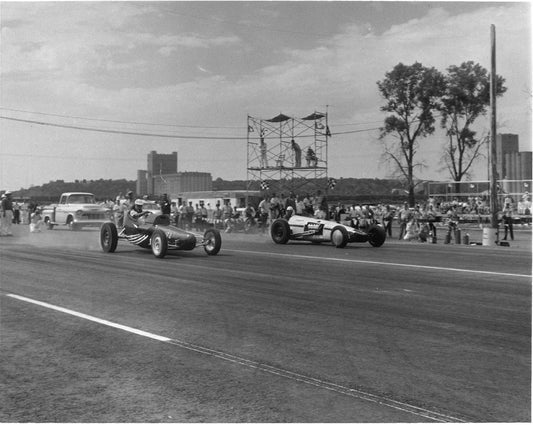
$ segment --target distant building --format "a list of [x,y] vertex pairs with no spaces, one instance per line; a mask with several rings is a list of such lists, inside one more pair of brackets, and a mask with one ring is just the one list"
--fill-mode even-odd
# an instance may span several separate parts
[[177,151],[170,154],[159,154],[155,151],[151,151],[147,156],[147,170],[138,170],[136,189],[138,195],[148,195],[154,197],[158,197],[165,193],[171,198],[177,198],[179,193],[197,191],[208,191],[212,190],[212,177],[210,173],[200,172],[178,172]]
[[136,193],[140,195],[143,194],[147,194],[148,192],[147,177],[147,171],[145,170],[138,170],[137,172]]
[[[496,141],[496,168],[497,174],[496,179],[501,190],[500,197],[506,196],[510,196],[517,202],[525,192],[531,192],[532,186],[532,161],[533,157],[531,151],[519,151],[519,136],[515,134],[497,134]],[[440,196],[447,200],[463,196],[479,196],[488,193],[490,186],[490,182],[488,181],[473,181],[455,182],[451,181],[433,182],[428,182],[428,190],[429,196]]]
[[496,179],[510,179],[507,176],[507,171],[505,157],[507,154],[518,153],[519,151],[519,136],[515,134],[497,134],[496,139],[496,166],[498,175]]
[[498,134],[496,138],[496,162],[498,175],[498,179],[502,181],[503,189],[506,193],[517,194],[524,191],[530,191],[529,182],[532,178],[532,151],[519,151],[519,136],[514,134]]
[[200,172],[177,172],[179,173],[158,175],[152,178],[152,186],[153,190],[149,195],[159,196],[166,192],[171,199],[178,198],[178,194],[185,192],[210,191],[212,190],[212,177],[210,173]]

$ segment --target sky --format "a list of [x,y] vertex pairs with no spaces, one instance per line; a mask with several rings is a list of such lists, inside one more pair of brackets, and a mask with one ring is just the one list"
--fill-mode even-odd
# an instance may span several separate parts
[[[379,110],[384,103],[375,84],[399,63],[409,65],[418,62],[443,72],[450,66],[473,60],[490,70],[490,27],[496,25],[496,72],[505,78],[508,91],[497,101],[497,132],[519,134],[521,151],[531,151],[532,129],[531,3],[527,2],[361,2],[357,1],[177,2],[54,2],[0,1],[1,42],[0,47],[0,190],[15,190],[58,180],[136,179],[137,170],[147,168],[147,153],[178,153],[178,171],[211,172],[213,179],[247,180],[247,116],[265,120],[280,114],[302,118],[316,111],[327,112],[331,136],[328,146],[328,175],[332,177],[390,178],[391,165],[383,161],[378,129],[386,116]],[[440,130],[422,141],[416,157],[427,166],[416,174],[422,180],[450,180],[449,172],[441,168],[444,133]],[[489,134],[490,114],[475,121],[478,135]],[[472,180],[487,180],[486,158],[473,171]]]

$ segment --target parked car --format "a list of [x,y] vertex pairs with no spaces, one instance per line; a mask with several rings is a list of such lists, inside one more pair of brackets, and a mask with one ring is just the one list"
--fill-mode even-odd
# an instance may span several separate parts
[[66,226],[71,230],[76,230],[82,227],[98,227],[109,218],[110,212],[108,208],[96,202],[95,197],[92,193],[78,192],[68,192],[61,195],[58,203],[45,206],[42,209],[42,219],[48,229],[52,229],[56,226]]

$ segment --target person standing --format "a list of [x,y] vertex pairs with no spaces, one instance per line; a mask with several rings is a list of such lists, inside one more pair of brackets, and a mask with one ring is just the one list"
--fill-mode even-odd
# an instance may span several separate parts
[[390,205],[385,205],[385,210],[383,214],[382,222],[385,229],[386,235],[390,238],[392,238],[392,224],[394,216],[394,214],[391,210]]
[[305,205],[303,200],[301,196],[299,194],[296,198],[296,205],[295,214],[298,215],[303,215],[305,210]]
[[229,233],[232,229],[232,225],[231,221],[233,216],[233,209],[229,200],[224,201],[223,211],[223,221],[225,228],[225,232]]
[[179,212],[176,202],[172,201],[170,205],[171,215],[170,213],[171,218],[171,222],[173,222],[175,226],[178,226],[179,224]]
[[14,202],[13,205],[13,215],[14,213],[13,220],[13,224],[20,224],[21,221],[20,216],[20,211],[21,207],[19,203],[18,202]]
[[300,147],[292,138],[291,143],[291,147],[293,151],[295,160],[294,165],[295,168],[301,168],[301,156],[302,152]]
[[207,221],[211,226],[214,222],[214,210],[209,202],[208,201],[206,209],[207,211]]
[[272,197],[270,200],[270,216],[271,222],[281,216],[281,203],[280,198],[277,197],[276,193],[272,193]]
[[264,140],[264,137],[260,137],[260,168],[268,168],[267,155],[267,146]]
[[507,203],[504,208],[503,213],[503,218],[502,216],[504,227],[504,236],[503,240],[507,240],[508,233],[509,233],[510,239],[514,240],[513,224],[512,219],[512,208],[510,203]]
[[117,208],[116,211],[117,216],[116,217],[116,222],[117,226],[122,227],[124,224],[124,218],[127,213],[132,209],[134,204],[133,193],[132,191],[128,191],[126,195],[125,199],[120,199],[117,195],[118,202],[115,207]]
[[400,227],[399,240],[402,240],[404,238],[406,231],[407,223],[410,222],[411,218],[411,213],[406,202],[403,207],[400,211],[398,215],[398,220]]
[[206,227],[207,229],[208,217],[208,211],[205,205],[204,201],[200,201],[200,208],[199,206],[200,212],[200,230],[204,231]]
[[2,195],[0,205],[1,203],[1,219],[0,234],[3,236],[12,236],[12,232],[11,228],[13,221],[13,203],[11,197],[11,191],[7,191]]
[[260,202],[258,207],[259,211],[259,217],[261,229],[265,232],[267,228],[269,223],[270,203],[266,194],[261,202]]
[[429,204],[428,208],[425,213],[425,218],[427,221],[431,236],[431,242],[433,243],[437,243],[437,232],[435,224],[437,217],[434,208],[432,204]]
[[214,227],[218,229],[223,228],[223,212],[221,208],[220,209],[220,204],[218,201],[215,206],[215,210],[213,212],[213,217]]
[[162,214],[164,214],[170,216],[171,212],[171,204],[166,193],[164,194],[163,195],[162,200],[160,203],[161,210]]
[[195,211],[195,209],[192,203],[192,201],[189,201],[188,204],[185,209],[186,214],[185,229],[189,229],[192,228]]

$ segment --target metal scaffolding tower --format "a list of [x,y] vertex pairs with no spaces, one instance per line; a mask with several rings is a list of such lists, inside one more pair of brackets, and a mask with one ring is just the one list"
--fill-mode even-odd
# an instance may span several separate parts
[[331,135],[329,130],[327,113],[315,112],[309,116],[302,118],[291,117],[281,114],[271,119],[261,119],[248,116],[247,121],[247,169],[248,187],[258,186],[263,190],[271,190],[275,192],[309,192],[319,189],[326,189],[328,180],[328,139]]

